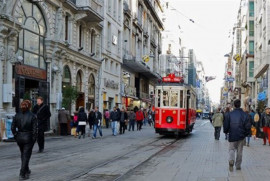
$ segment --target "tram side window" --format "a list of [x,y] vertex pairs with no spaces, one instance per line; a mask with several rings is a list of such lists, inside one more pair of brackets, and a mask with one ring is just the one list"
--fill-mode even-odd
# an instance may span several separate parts
[[163,91],[163,106],[169,106],[169,91]]
[[171,91],[171,107],[178,107],[178,91]]
[[162,106],[161,105],[161,90],[158,90],[158,101],[157,99],[158,107]]
[[180,108],[184,108],[183,105],[183,90],[181,90],[180,93]]

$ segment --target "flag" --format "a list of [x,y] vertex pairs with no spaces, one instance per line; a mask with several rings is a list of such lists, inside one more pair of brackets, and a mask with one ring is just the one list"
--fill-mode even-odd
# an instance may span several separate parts
[[208,82],[215,79],[217,77],[215,76],[205,76],[205,81]]
[[233,73],[229,71],[228,70],[227,75],[231,76],[232,74]]

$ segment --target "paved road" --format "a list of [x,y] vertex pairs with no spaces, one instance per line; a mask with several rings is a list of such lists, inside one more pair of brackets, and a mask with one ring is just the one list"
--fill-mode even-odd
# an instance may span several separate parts
[[[227,158],[228,154],[228,144],[224,139],[223,133],[220,141],[215,141],[213,137],[213,129],[207,120],[198,120],[194,131],[191,135],[178,139],[156,135],[153,128],[147,127],[140,131],[128,132],[124,135],[113,137],[110,130],[103,129],[105,137],[93,140],[89,138],[79,140],[72,137],[48,137],[46,140],[46,149],[44,154],[36,154],[37,146],[35,146],[30,165],[32,171],[31,180],[72,180],[79,181],[96,180],[100,181],[119,180],[136,180],[140,181],[144,180],[167,181],[173,180],[202,181],[220,181],[224,180],[237,181],[248,181],[255,180],[259,181],[270,180],[270,146],[262,146],[261,140],[252,140],[250,147],[245,147],[242,171],[229,172]],[[15,143],[0,143],[0,180],[18,180],[18,176],[20,164],[19,151]]]

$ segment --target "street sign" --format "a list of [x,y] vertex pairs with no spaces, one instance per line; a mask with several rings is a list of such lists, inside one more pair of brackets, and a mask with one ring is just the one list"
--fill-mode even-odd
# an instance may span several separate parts
[[226,80],[227,82],[231,82],[235,81],[234,77],[227,77]]

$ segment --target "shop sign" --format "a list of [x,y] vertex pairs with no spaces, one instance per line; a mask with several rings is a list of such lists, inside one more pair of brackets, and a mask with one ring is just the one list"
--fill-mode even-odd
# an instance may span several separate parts
[[47,74],[45,70],[38,69],[33,67],[31,67],[24,65],[16,65],[15,69],[16,73],[16,74],[24,76],[33,78],[46,80],[47,78]]
[[104,79],[104,86],[108,88],[116,89],[120,88],[119,87],[118,83],[114,82],[116,81]]

